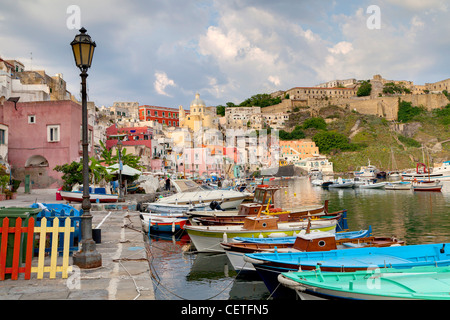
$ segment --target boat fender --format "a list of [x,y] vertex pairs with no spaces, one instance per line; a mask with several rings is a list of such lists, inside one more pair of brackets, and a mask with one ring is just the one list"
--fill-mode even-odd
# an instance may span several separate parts
[[442,254],[445,253],[445,242],[440,250],[441,255]]
[[172,233],[176,232],[175,231],[175,222],[172,222]]
[[297,282],[292,280],[285,277],[281,274],[279,274],[278,277],[278,281],[283,285],[292,289],[296,290],[305,291],[306,288],[302,285]]
[[254,264],[262,264],[265,262],[262,260],[251,258],[246,255],[244,255],[244,261]]
[[224,232],[223,237],[223,242],[226,242],[224,243],[228,242],[227,236],[226,232]]
[[263,235],[261,232],[258,237],[259,238],[261,239],[265,237]]

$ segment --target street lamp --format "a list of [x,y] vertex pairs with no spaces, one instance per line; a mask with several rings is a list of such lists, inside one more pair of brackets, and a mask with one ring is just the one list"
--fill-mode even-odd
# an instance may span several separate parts
[[123,146],[122,140],[119,138],[117,143],[117,147],[119,159],[119,193],[118,202],[123,202],[124,200],[122,185],[122,170],[123,166],[121,156],[121,154]]
[[80,250],[73,254],[73,263],[81,268],[94,268],[102,266],[102,260],[101,256],[96,250],[96,244],[92,237],[92,216],[90,212],[91,205],[89,191],[89,180],[88,129],[87,99],[86,86],[87,71],[91,66],[94,51],[96,44],[92,41],[90,36],[86,32],[86,28],[80,28],[80,34],[76,35],[71,44],[74,56],[76,66],[81,70],[81,74],[82,114],[82,142],[83,164],[82,174],[83,178],[83,186],[82,207],[83,213],[81,217],[81,233],[82,239],[80,243]]

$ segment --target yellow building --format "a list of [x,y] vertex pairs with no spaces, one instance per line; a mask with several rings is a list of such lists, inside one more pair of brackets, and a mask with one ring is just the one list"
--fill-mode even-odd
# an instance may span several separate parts
[[179,123],[180,127],[185,128],[189,128],[193,132],[197,132],[202,129],[217,129],[219,121],[214,107],[206,107],[205,102],[200,98],[200,94],[198,92],[193,100],[190,105],[190,114],[186,115],[184,110],[181,105],[179,108]]

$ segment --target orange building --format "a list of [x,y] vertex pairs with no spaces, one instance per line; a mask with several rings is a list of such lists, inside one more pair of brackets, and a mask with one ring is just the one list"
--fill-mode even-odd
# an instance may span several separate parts
[[312,140],[303,140],[283,141],[279,140],[280,150],[280,159],[286,160],[288,162],[294,162],[315,156],[319,155],[319,149]]

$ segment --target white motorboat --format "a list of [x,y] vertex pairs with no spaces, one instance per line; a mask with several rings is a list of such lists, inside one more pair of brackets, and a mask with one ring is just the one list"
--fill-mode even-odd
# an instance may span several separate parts
[[355,182],[351,180],[347,180],[340,178],[339,178],[333,182],[334,183],[328,185],[328,188],[352,188],[355,186]]
[[411,190],[411,182],[403,181],[396,181],[394,182],[388,182],[385,186],[385,190]]
[[371,179],[363,181],[363,183],[358,185],[359,188],[364,189],[381,189],[385,188],[386,184],[385,182],[375,182],[378,180],[374,179]]
[[355,177],[364,178],[375,178],[377,174],[379,171],[376,167],[370,164],[370,160],[368,160],[368,165],[366,166],[362,166],[360,169],[360,170],[353,172],[353,173]]
[[163,203],[157,202],[150,203],[146,203],[142,204],[146,207],[146,212],[159,213],[179,213],[181,214],[185,212],[194,211],[207,211],[212,210],[210,207],[210,203],[194,204],[186,204],[188,205],[180,204]]
[[233,209],[238,208],[241,203],[247,198],[252,196],[251,193],[235,191],[235,190],[212,189],[207,186],[199,185],[195,181],[184,179],[180,179],[178,180],[171,180],[171,184],[177,189],[177,193],[167,197],[160,198],[155,202],[160,203],[182,205],[189,205],[191,202],[193,205],[205,203],[209,204],[213,201],[219,202],[222,209]]

